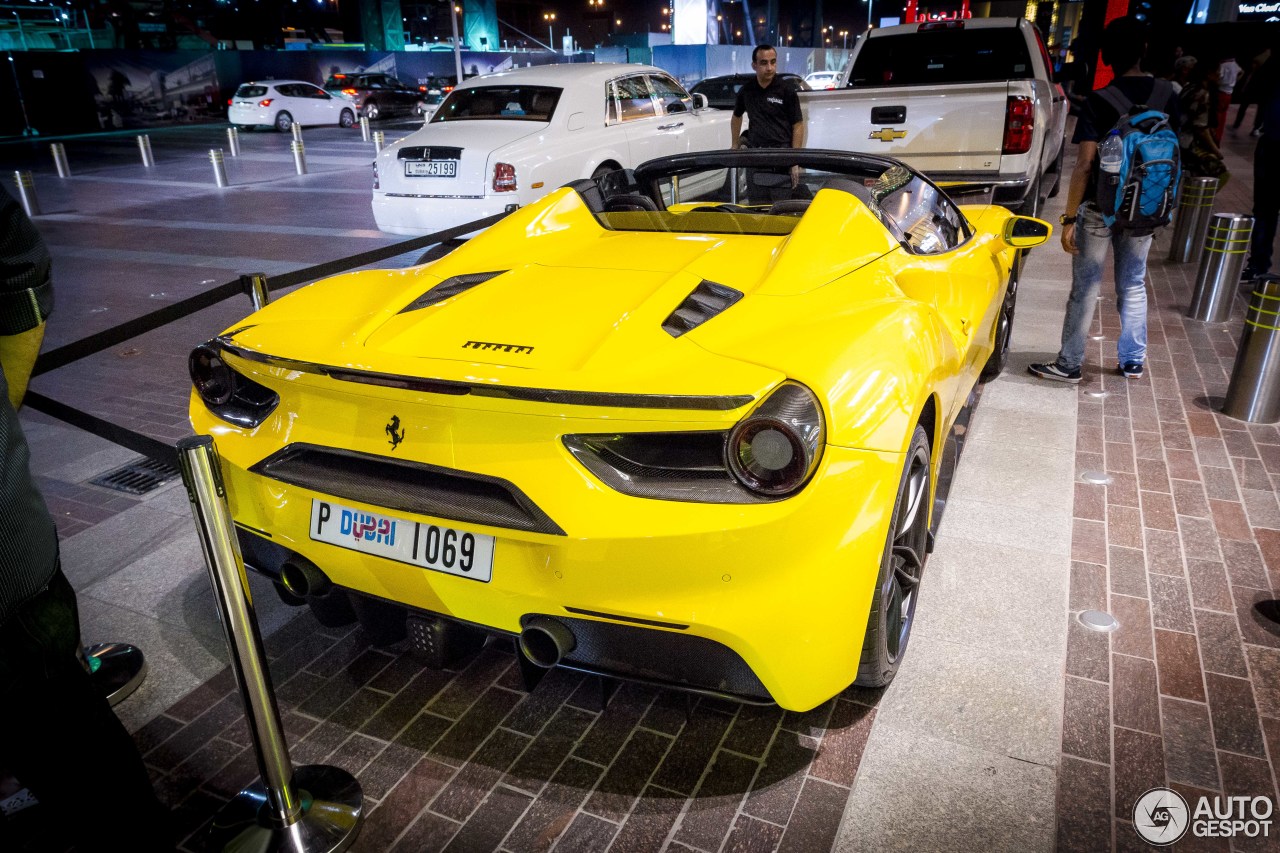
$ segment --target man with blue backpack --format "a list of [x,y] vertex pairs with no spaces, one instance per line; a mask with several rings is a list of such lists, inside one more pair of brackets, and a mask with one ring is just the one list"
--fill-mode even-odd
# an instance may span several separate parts
[[1117,299],[1122,328],[1117,343],[1118,371],[1128,378],[1140,378],[1144,373],[1147,333],[1147,300],[1145,286],[1147,259],[1155,230],[1169,223],[1175,204],[1180,175],[1177,133],[1179,104],[1171,84],[1141,71],[1147,45],[1146,25],[1132,17],[1113,19],[1104,32],[1101,58],[1117,75],[1111,84],[1090,94],[1074,134],[1078,154],[1061,223],[1061,244],[1072,257],[1072,286],[1066,308],[1059,353],[1053,362],[1030,364],[1029,371],[1039,378],[1075,384],[1080,382],[1088,332],[1092,322],[1108,246],[1113,249]]

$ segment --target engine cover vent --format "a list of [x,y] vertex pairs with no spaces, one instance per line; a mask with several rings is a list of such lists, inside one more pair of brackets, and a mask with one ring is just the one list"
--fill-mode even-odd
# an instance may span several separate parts
[[662,328],[673,337],[679,337],[718,315],[741,299],[744,294],[738,290],[704,279],[662,324]]
[[406,313],[435,305],[506,272],[506,270],[466,274],[452,277],[436,285],[405,306],[399,313]]

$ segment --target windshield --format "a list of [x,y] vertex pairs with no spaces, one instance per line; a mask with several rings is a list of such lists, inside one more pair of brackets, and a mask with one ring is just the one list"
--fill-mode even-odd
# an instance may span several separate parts
[[502,120],[549,121],[559,100],[562,90],[558,88],[539,86],[476,86],[463,89],[456,89],[449,94],[431,119],[430,123],[467,120]]
[[1033,69],[1024,38],[1017,28],[947,28],[866,39],[855,60],[850,79],[849,87],[912,86],[1001,81],[1032,78]]

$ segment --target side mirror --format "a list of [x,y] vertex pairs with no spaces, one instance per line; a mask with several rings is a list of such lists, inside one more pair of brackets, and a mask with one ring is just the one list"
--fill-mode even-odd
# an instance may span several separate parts
[[695,93],[691,95],[695,111],[704,110],[709,108],[709,103],[705,93]]
[[1012,216],[1007,221],[1002,233],[1002,239],[1010,247],[1022,249],[1041,245],[1048,240],[1052,233],[1052,228],[1050,224],[1042,220],[1023,216]]

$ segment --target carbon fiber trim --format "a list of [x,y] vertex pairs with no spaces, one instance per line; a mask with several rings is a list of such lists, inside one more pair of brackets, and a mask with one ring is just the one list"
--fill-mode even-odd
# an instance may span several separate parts
[[772,702],[773,698],[744,660],[730,648],[715,641],[699,636],[572,617],[551,617],[539,614],[528,614],[521,619],[522,626],[536,616],[555,619],[571,629],[577,644],[560,665],[627,678],[740,697],[757,702]]
[[662,329],[674,337],[679,337],[715,317],[740,300],[744,294],[738,290],[704,279],[667,318],[662,325]]
[[250,468],[250,472],[334,497],[394,510],[463,522],[562,536],[566,533],[511,482],[499,478],[339,449],[296,443],[285,447]]
[[209,344],[239,358],[288,370],[327,376],[336,380],[456,396],[467,395],[553,404],[621,408],[680,410],[730,411],[752,403],[755,397],[749,395],[660,395],[544,389],[522,387],[496,386],[374,372],[328,366],[270,355],[238,346],[226,336],[221,336]]

